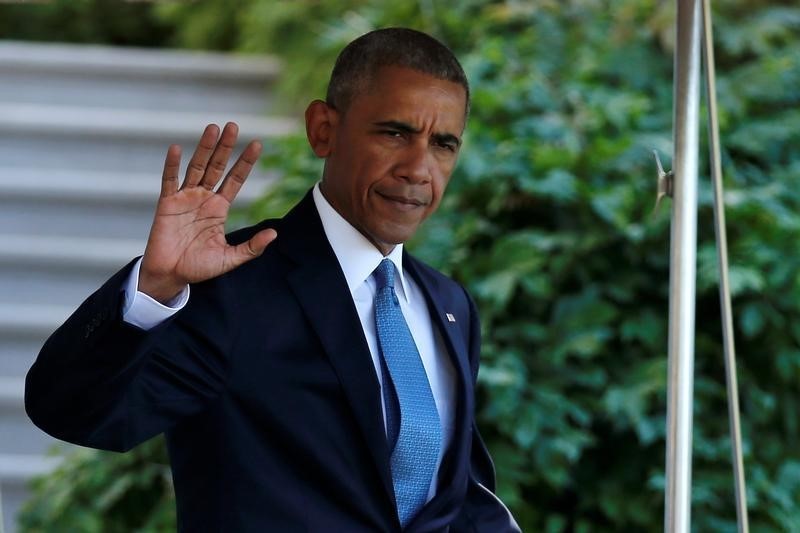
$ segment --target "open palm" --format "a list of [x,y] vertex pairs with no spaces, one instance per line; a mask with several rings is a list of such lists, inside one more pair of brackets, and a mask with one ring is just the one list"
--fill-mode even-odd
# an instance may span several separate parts
[[179,187],[180,147],[174,144],[168,149],[163,172],[161,193],[140,270],[139,290],[164,303],[181,291],[186,284],[203,281],[223,274],[260,255],[277,234],[270,229],[259,232],[249,240],[236,246],[229,245],[225,238],[225,224],[231,204],[247,178],[261,151],[261,144],[255,141],[249,143],[215,192],[215,187],[222,177],[236,141],[239,128],[233,123],[227,123],[220,136],[217,125],[207,126],[189,163],[183,184]]

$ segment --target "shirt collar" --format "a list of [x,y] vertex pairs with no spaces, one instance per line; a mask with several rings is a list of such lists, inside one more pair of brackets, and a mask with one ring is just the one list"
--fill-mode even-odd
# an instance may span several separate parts
[[[366,281],[384,258],[381,252],[335,210],[323,195],[317,182],[312,193],[314,202],[321,220],[325,234],[341,267],[350,291],[351,295]],[[399,243],[386,257],[395,263],[396,277],[400,278],[400,284],[394,284],[398,296],[404,298],[406,302],[410,302],[410,292],[407,284],[402,266],[403,253],[403,244]]]

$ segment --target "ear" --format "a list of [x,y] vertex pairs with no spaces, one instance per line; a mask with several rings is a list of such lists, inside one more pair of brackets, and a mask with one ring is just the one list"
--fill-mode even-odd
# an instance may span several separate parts
[[338,125],[339,117],[338,112],[324,101],[318,100],[314,100],[308,106],[305,113],[306,132],[309,143],[315,154],[320,158],[324,158],[330,155],[335,138],[336,126]]

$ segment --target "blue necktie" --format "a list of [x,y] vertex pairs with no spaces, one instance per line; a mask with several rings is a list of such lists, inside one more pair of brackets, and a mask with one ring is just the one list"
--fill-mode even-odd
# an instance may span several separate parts
[[403,528],[425,504],[441,446],[442,434],[440,421],[433,396],[421,358],[403,315],[394,288],[395,267],[391,260],[385,258],[374,272],[377,283],[377,291],[375,299],[375,313],[379,348],[382,356],[383,391],[386,407],[387,433],[391,454],[391,468],[399,518]]

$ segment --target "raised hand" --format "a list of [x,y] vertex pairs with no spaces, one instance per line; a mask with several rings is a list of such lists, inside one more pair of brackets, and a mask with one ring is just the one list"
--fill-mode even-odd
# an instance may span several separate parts
[[229,245],[225,238],[225,223],[230,207],[261,152],[261,144],[254,140],[244,149],[216,192],[213,190],[222,176],[237,139],[238,127],[235,123],[227,123],[220,136],[218,126],[212,124],[206,127],[188,166],[183,183],[179,188],[179,173],[181,150],[178,145],[171,145],[167,152],[162,179],[161,193],[140,270],[138,290],[163,303],[176,296],[187,284],[203,281],[223,274],[260,255],[277,234],[273,229],[262,230],[248,241],[235,246]]

